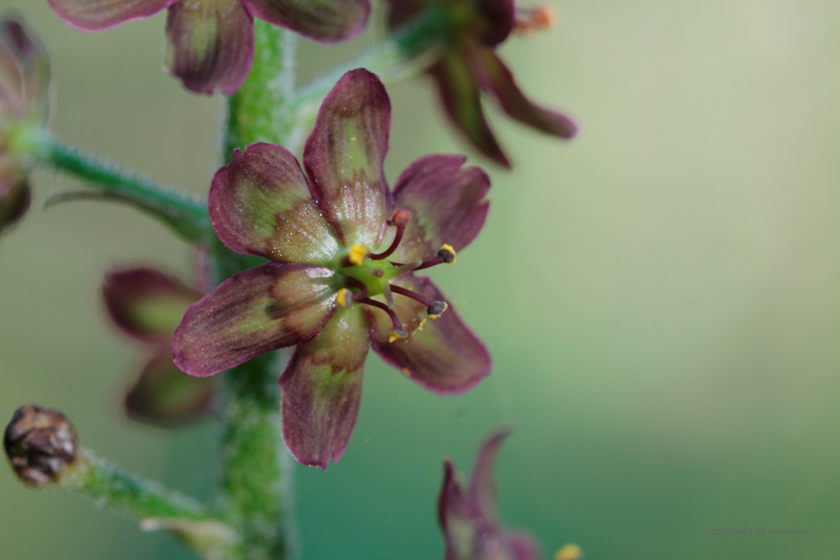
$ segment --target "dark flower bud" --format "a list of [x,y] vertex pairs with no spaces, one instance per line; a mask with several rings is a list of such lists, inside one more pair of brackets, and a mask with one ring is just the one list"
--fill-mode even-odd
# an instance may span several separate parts
[[32,486],[41,486],[57,481],[67,466],[76,463],[78,451],[77,435],[71,423],[58,411],[30,404],[23,406],[16,410],[4,433],[4,448],[13,468],[20,479],[25,483]]

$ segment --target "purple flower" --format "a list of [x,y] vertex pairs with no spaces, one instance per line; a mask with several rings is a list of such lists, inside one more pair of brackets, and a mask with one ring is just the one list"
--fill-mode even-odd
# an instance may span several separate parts
[[268,264],[236,274],[188,310],[174,337],[175,362],[186,372],[202,377],[227,369],[273,349],[298,345],[281,378],[283,436],[293,455],[302,463],[326,468],[330,458],[337,462],[348,443],[359,409],[363,365],[370,344],[386,361],[423,386],[440,394],[468,391],[490,372],[490,358],[485,347],[461,320],[429,278],[415,276],[412,272],[438,264],[455,262],[456,252],[472,242],[482,227],[490,205],[485,199],[490,179],[478,168],[462,168],[464,157],[433,155],[416,160],[400,177],[392,193],[383,172],[390,127],[390,101],[378,77],[360,68],[344,75],[324,101],[303,153],[304,173],[295,157],[283,147],[259,143],[235,152],[231,163],[217,172],[210,191],[209,211],[217,235],[231,250],[272,260]]
[[[480,152],[505,167],[510,167],[510,162],[495,137],[485,117],[481,103],[481,93],[489,95],[504,112],[520,122],[545,133],[567,139],[573,137],[577,130],[573,121],[565,115],[540,107],[529,100],[518,87],[511,72],[494,51],[517,26],[517,12],[513,0],[442,0],[441,4],[446,13],[444,45],[439,56],[426,71],[436,83],[443,106],[451,121]],[[407,23],[425,9],[439,2],[436,0],[387,0],[390,6],[389,23],[393,28]]]
[[101,31],[131,20],[148,17],[168,7],[166,31],[168,40],[167,65],[170,71],[182,81],[185,88],[197,93],[211,94],[217,88],[227,95],[235,94],[249,74],[254,53],[253,16],[273,24],[288,28],[314,40],[332,42],[351,38],[365,28],[370,10],[369,0],[48,0],[55,12],[66,22],[84,31]]
[[497,494],[492,472],[499,447],[505,438],[509,435],[509,431],[498,431],[486,440],[480,451],[467,488],[463,490],[453,464],[449,459],[444,462],[444,479],[438,505],[439,522],[444,533],[446,549],[444,560],[537,560],[541,556],[538,544],[528,532],[509,529],[501,525],[497,509]]
[[203,417],[209,412],[215,393],[214,385],[208,381],[185,374],[173,364],[172,336],[187,308],[201,298],[202,294],[163,272],[150,268],[130,268],[112,271],[107,274],[103,286],[103,296],[109,318],[123,333],[147,347],[149,356],[146,363],[134,380],[124,399],[125,409],[131,418],[149,424],[167,426],[182,425]]
[[50,73],[48,56],[37,39],[20,20],[5,16],[0,22],[0,231],[18,221],[28,208],[30,201],[30,191],[28,173],[34,163],[27,153],[33,132],[42,130],[46,124],[48,113],[48,90]]

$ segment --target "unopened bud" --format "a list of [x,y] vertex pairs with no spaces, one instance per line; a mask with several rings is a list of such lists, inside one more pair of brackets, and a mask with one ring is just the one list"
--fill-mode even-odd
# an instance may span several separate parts
[[65,469],[76,462],[78,451],[78,439],[72,424],[58,411],[30,404],[23,406],[16,410],[4,433],[4,448],[13,468],[18,476],[23,482],[32,486],[42,486],[58,480]]

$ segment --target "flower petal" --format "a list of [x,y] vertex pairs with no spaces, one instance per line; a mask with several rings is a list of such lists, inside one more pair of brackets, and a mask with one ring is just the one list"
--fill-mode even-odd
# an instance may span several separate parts
[[526,98],[515,82],[511,72],[496,54],[491,49],[474,49],[471,54],[472,65],[481,85],[482,89],[493,95],[501,107],[508,115],[524,124],[543,132],[566,139],[574,137],[577,131],[577,127],[571,119],[563,114],[540,107]]
[[136,421],[159,426],[180,426],[200,419],[210,412],[215,393],[215,386],[212,380],[200,378],[185,374],[174,363],[171,349],[167,345],[156,355],[151,358],[132,385],[124,399],[124,406],[129,416]]
[[219,170],[214,177],[209,198],[210,217],[219,238],[233,251],[260,256],[275,261],[290,261],[317,264],[329,264],[339,249],[338,242],[311,196],[308,183],[295,157],[283,147],[264,143],[247,146],[244,152],[234,151],[232,162]]
[[510,430],[499,430],[491,435],[483,445],[473,468],[468,491],[470,501],[474,506],[476,514],[484,524],[493,525],[498,522],[498,497],[493,472],[498,451],[505,438],[510,435]]
[[444,560],[468,560],[472,558],[477,534],[477,528],[473,519],[471,508],[460,486],[455,468],[451,460],[447,459],[444,463],[444,479],[438,501],[438,514],[439,522],[444,534],[446,550]]
[[158,270],[147,268],[134,268],[108,272],[103,285],[103,294],[107,312],[114,324],[130,336],[146,341],[169,344],[175,331],[188,308],[202,297],[200,293],[185,285],[177,279]]
[[31,192],[25,172],[14,164],[10,156],[0,153],[0,233],[20,220],[30,206],[31,200]]
[[367,318],[362,306],[355,305],[338,311],[316,338],[298,347],[290,363],[280,378],[283,437],[291,453],[302,464],[327,468],[329,460],[338,461],[347,446],[357,419],[361,396],[362,374],[369,341]]
[[483,45],[495,46],[506,40],[516,26],[516,15],[515,2],[511,0],[478,0],[476,9],[479,15],[477,19],[480,24],[480,38]]
[[442,155],[430,155],[415,161],[402,174],[396,184],[394,196],[396,209],[408,209],[411,213],[411,218],[406,227],[402,241],[391,259],[397,262],[409,262],[419,259],[427,260],[435,255],[442,245],[447,244],[459,251],[470,243],[482,229],[489,210],[489,201],[483,200],[490,188],[490,180],[484,172],[476,167],[462,168],[466,158],[462,156]]
[[369,248],[378,245],[392,206],[391,196],[383,170],[383,162],[388,150],[391,110],[390,101],[383,85],[377,76],[362,68],[346,73],[326,97],[320,109],[315,127],[306,143],[303,159],[306,171],[312,181],[314,198],[344,245],[362,244]]
[[[395,311],[410,335],[408,339],[389,342],[390,319],[383,311],[369,306],[368,311],[371,321],[371,338],[372,346],[384,360],[424,387],[441,394],[462,393],[472,388],[490,372],[491,360],[486,347],[464,324],[451,305],[439,319],[427,319],[427,308],[418,302],[405,296],[395,295]],[[428,278],[406,274],[392,283],[421,294],[432,300],[443,301],[444,297]]]
[[510,164],[488,124],[482,109],[479,86],[466,60],[459,53],[448,53],[439,61],[430,67],[427,72],[436,80],[440,97],[445,110],[453,123],[480,152],[500,165],[509,168]]
[[315,337],[337,309],[333,273],[327,268],[297,263],[271,263],[238,273],[224,282],[213,292],[188,309],[173,338],[175,362],[184,372],[199,376],[210,375],[245,362],[258,355],[278,348],[304,343]]
[[43,113],[42,120],[46,120],[48,101],[47,97],[50,73],[50,64],[48,54],[35,35],[19,20],[12,18],[4,18],[0,23],[0,119],[5,112],[22,116],[33,110],[39,110]]
[[66,22],[73,26],[86,31],[99,31],[113,27],[127,21],[150,16],[174,4],[177,0],[47,0],[58,16]]
[[212,94],[217,87],[226,95],[231,95],[238,90],[248,75],[253,61],[254,45],[253,19],[239,0],[216,0],[212,2],[198,2],[180,1],[169,8],[166,30],[168,39],[167,54],[167,66],[172,74],[179,78],[187,89],[197,93]]
[[539,560],[541,553],[539,544],[531,534],[525,531],[513,530],[504,530],[500,538],[509,552],[511,560]]
[[291,29],[311,39],[323,42],[333,42],[349,39],[359,34],[366,26],[371,8],[369,0],[243,0],[250,12],[257,17],[273,24]]

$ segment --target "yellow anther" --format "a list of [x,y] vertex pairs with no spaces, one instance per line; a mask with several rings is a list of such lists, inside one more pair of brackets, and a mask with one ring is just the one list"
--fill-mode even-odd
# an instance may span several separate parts
[[367,255],[367,250],[365,246],[361,244],[354,244],[350,249],[348,257],[349,261],[354,265],[358,266],[363,263]]
[[404,329],[400,328],[390,328],[389,331],[389,343],[392,343],[399,339],[404,339],[408,337],[408,333]]
[[579,546],[570,543],[562,547],[555,555],[554,560],[582,560],[584,557],[584,552]]
[[429,316],[433,319],[438,319],[448,308],[448,303],[444,301],[443,304],[443,309],[439,312],[441,313],[433,314],[429,314]]
[[345,308],[349,306],[352,302],[352,298],[353,294],[348,288],[343,288],[338,291],[337,296],[337,302],[340,307]]
[[390,332],[389,333],[389,343],[392,343],[401,338],[396,332],[392,331]]
[[438,252],[438,255],[444,263],[449,264],[455,264],[457,260],[457,256],[456,252],[452,246],[448,244],[444,244]]

